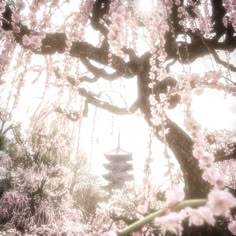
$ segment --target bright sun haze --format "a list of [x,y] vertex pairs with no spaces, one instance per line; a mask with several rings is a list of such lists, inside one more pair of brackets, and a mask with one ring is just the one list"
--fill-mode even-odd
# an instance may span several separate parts
[[137,4],[137,13],[141,15],[142,16],[147,17],[150,13],[152,10],[154,6],[154,1],[152,0],[137,0],[137,3],[134,4]]

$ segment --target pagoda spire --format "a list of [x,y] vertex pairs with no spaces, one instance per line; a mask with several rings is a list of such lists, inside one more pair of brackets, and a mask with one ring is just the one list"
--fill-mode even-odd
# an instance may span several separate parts
[[118,131],[118,143],[117,148],[120,148],[120,128]]

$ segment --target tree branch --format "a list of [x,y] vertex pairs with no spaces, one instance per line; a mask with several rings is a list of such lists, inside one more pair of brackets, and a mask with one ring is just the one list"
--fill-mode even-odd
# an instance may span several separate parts
[[100,22],[105,22],[104,15],[108,14],[109,10],[109,5],[110,7],[111,0],[98,0],[96,1],[95,1],[92,12],[91,23],[93,29],[97,30],[106,37],[108,30],[105,26],[105,25]]
[[119,115],[129,115],[131,114],[139,108],[136,102],[129,108],[123,108],[119,107],[107,102],[101,100],[95,95],[83,88],[79,88],[79,94],[84,97],[86,98],[86,102],[87,102],[99,108],[101,108],[112,113]]
[[11,123],[6,129],[2,131],[2,134],[5,135],[9,130],[13,128],[13,125]]
[[[86,58],[86,57],[104,65],[108,65],[108,53],[110,52],[102,47],[98,48],[86,42],[79,42],[75,41],[77,42],[73,42],[69,52],[72,57],[81,58]],[[37,54],[46,55],[58,53],[65,53],[67,37],[64,33],[47,33],[44,39],[42,40],[42,44],[40,48],[36,50],[31,47],[26,47],[31,50]],[[110,66],[119,72],[122,77],[129,78],[135,76],[133,72],[130,67],[129,62],[126,63],[121,57],[112,54],[110,58],[111,62]],[[3,13],[2,26],[1,26],[4,31],[8,31],[13,30],[11,23],[12,23],[12,11],[10,7],[6,4],[5,12]],[[26,48],[23,44],[22,41],[24,35],[29,35],[31,34],[36,35],[39,33],[31,31],[25,26],[21,24],[17,24],[20,28],[20,33],[14,33],[15,41],[20,44]]]
[[[206,39],[202,36],[201,35],[197,36],[195,32],[193,41],[191,43],[183,42],[177,44],[172,38],[170,34],[169,37],[170,38],[166,38],[166,42],[165,49],[169,59],[175,58],[176,59],[181,60],[182,63],[190,63],[194,61],[196,59],[203,56],[210,54],[214,50],[224,50],[233,51],[236,47],[236,37],[234,37],[230,40],[222,42],[219,42],[212,39]],[[178,56],[178,51],[179,53],[180,56]]]
[[236,149],[235,151],[229,154],[220,156],[216,156],[216,162],[220,162],[233,159],[236,159]]
[[223,22],[227,12],[223,5],[223,1],[221,0],[216,0],[218,1],[212,0],[211,0],[212,10],[212,16],[213,28],[215,32],[217,32],[214,37],[214,40],[219,40],[225,33],[226,35],[226,40],[231,40],[233,36],[233,32],[234,32],[232,25],[229,21],[226,28]]
[[[169,24],[170,31],[166,32],[165,38],[166,42],[165,49],[167,53],[169,59],[175,59],[179,60],[183,63],[188,63],[192,62],[196,59],[203,56],[211,53],[211,50],[224,50],[233,51],[236,47],[236,42],[235,31],[230,21],[225,27],[224,23],[224,19],[227,12],[225,8],[222,0],[215,1],[211,0],[212,12],[211,16],[213,24],[213,29],[210,37],[204,38],[204,34],[197,30],[194,31],[192,28],[185,29],[183,25],[180,25],[180,20],[182,20],[179,16],[179,7],[184,7],[189,17],[194,18],[198,18],[194,11],[194,6],[189,5],[185,6],[181,0],[179,5],[174,4],[168,20]],[[177,42],[176,40],[179,35],[188,35],[190,38],[190,42]],[[225,36],[224,41],[220,41],[220,40],[224,34]],[[200,1],[194,1],[197,5],[201,4]],[[234,67],[229,67],[229,69],[233,69],[234,72]]]
[[[170,16],[171,22],[178,22],[176,23],[172,23],[171,27],[174,32],[166,32],[166,42],[165,49],[169,59],[180,59],[184,63],[189,63],[200,57],[211,53],[210,50],[224,50],[233,51],[236,47],[236,35],[235,37],[233,27],[223,28],[222,23],[215,19],[215,29],[219,31],[213,32],[218,36],[211,38],[204,38],[200,32],[194,32],[190,29],[188,29],[188,33],[191,39],[191,43],[183,42],[177,43],[175,39],[180,33],[184,32],[183,28],[178,24],[179,20],[177,12],[177,6],[174,6],[172,13]],[[97,48],[92,45],[85,42],[72,42],[72,46],[70,52],[69,52],[72,57],[82,58],[86,57],[104,65],[108,65],[108,47]],[[63,33],[48,33],[42,41],[42,47],[38,50],[31,49],[36,53],[44,55],[65,52],[67,36]],[[115,55],[111,55],[111,66],[125,78],[129,78],[135,76],[137,72],[137,63],[130,59],[130,61],[126,62],[120,57]],[[108,11],[110,2],[101,1],[96,1],[93,11],[92,21],[96,23]],[[4,18],[2,20],[2,29],[6,31],[12,30],[11,22],[12,24],[12,10],[7,4],[5,11],[3,14]],[[37,32],[30,31],[26,26],[19,24],[21,31],[14,34],[16,41],[22,45],[22,36],[32,34],[37,35]],[[223,20],[222,15],[225,15],[225,8],[221,6],[219,9],[219,4],[213,3],[213,17],[220,15],[220,19]],[[227,30],[227,37],[223,42],[219,42],[217,37]],[[229,69],[233,69],[235,71],[234,67],[230,66]],[[98,12],[95,11],[97,6]],[[126,49],[126,53],[130,54]]]
[[236,143],[234,143],[233,146],[232,151],[229,153],[225,153],[225,151],[224,150],[220,150],[215,153],[216,161],[216,162],[220,162],[233,159],[236,159]]
[[79,78],[80,83],[85,82],[90,83],[94,83],[98,81],[99,77],[97,77],[91,78],[87,76],[83,76]]
[[99,78],[103,78],[103,79],[111,81],[120,78],[121,74],[119,72],[115,72],[111,74],[107,73],[104,69],[99,68],[95,66],[86,58],[80,58],[81,62],[85,65],[88,70],[89,71],[94,74],[95,77]]
[[212,54],[216,62],[220,64],[234,72],[236,72],[236,67],[228,62],[223,61],[219,56],[215,50],[212,50]]
[[[98,48],[93,46],[92,45],[85,42],[73,42],[71,47],[70,54],[73,57],[81,58],[85,58],[86,57],[104,65],[108,65],[108,52],[102,48]],[[119,72],[122,77],[129,78],[135,76],[135,75],[131,69],[129,64],[128,62],[126,63],[122,58],[112,54],[110,60],[111,58],[111,62],[110,66]]]

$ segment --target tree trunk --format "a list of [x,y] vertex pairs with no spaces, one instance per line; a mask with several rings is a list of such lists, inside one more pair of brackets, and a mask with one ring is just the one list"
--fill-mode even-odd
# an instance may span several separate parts
[[[166,139],[168,146],[172,151],[180,166],[183,175],[185,186],[185,192],[186,198],[201,198],[206,197],[208,192],[209,192],[210,186],[207,182],[202,179],[202,172],[198,165],[198,161],[194,158],[192,153],[193,143],[192,139],[175,123],[168,119],[166,128],[169,128],[169,132],[166,136]],[[146,57],[143,61],[141,67],[139,63],[138,89],[139,101],[141,110],[144,115],[146,120],[150,126],[154,126],[151,121],[151,117],[149,97],[151,93],[151,90],[148,86],[149,82],[149,74],[150,68],[149,61],[149,57]],[[155,127],[156,138],[160,139],[158,132],[160,131],[160,127]],[[158,87],[154,89],[156,94],[158,91]]]

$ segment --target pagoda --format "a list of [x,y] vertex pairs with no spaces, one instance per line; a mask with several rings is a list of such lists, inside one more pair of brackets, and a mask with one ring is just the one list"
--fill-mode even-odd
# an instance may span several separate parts
[[128,172],[132,170],[133,170],[132,157],[132,153],[126,151],[121,148],[119,140],[118,139],[118,144],[117,148],[111,151],[104,154],[106,158],[108,161],[107,163],[103,164],[106,169],[107,171],[108,169],[108,173],[103,175],[104,179],[108,180],[108,184],[104,187],[110,192],[112,189],[117,188],[121,188],[124,184],[126,182],[132,181],[133,179],[133,175]]

